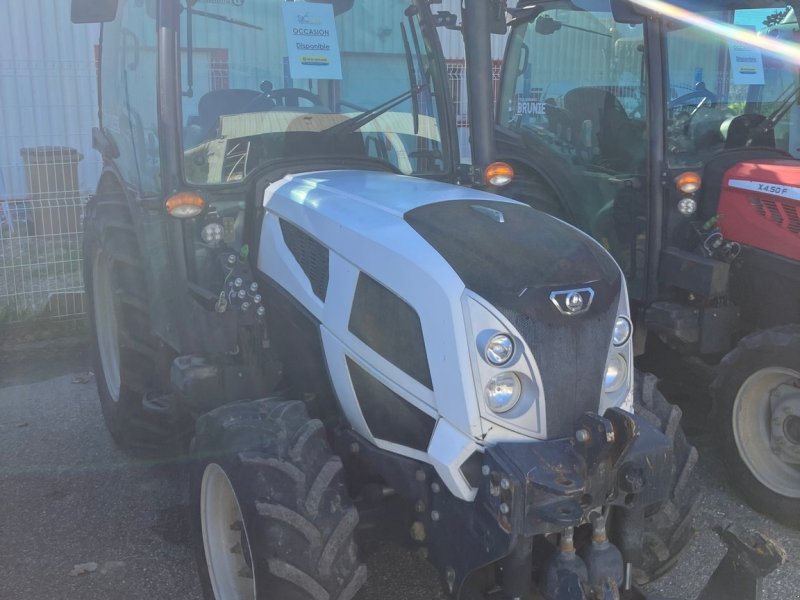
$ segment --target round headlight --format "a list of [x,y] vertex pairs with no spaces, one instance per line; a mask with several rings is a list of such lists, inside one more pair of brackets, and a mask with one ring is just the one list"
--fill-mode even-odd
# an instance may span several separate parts
[[620,316],[616,319],[613,331],[612,341],[615,346],[620,346],[626,343],[631,336],[632,328],[630,321],[626,317]]
[[509,362],[514,353],[514,343],[512,338],[505,334],[497,334],[492,337],[487,344],[484,353],[486,360],[490,363],[496,366],[501,366]]
[[611,393],[618,391],[625,383],[627,376],[627,363],[621,354],[614,354],[609,359],[604,377],[604,392]]
[[208,244],[213,244],[221,242],[223,239],[223,229],[222,225],[216,222],[211,222],[204,226],[201,231],[201,239]]
[[697,203],[695,199],[690,197],[686,197],[679,200],[678,205],[678,209],[680,213],[687,216],[691,215],[695,213],[697,209]]
[[512,372],[505,372],[492,377],[489,381],[485,389],[485,400],[488,407],[495,413],[504,413],[512,409],[520,399],[522,387],[521,381],[517,375]]

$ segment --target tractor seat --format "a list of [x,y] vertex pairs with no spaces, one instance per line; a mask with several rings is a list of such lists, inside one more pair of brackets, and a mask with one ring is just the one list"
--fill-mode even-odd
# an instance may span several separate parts
[[580,132],[585,121],[591,121],[593,141],[598,150],[598,163],[618,171],[630,170],[631,161],[636,161],[636,156],[631,156],[631,148],[637,148],[642,142],[640,128],[634,126],[618,98],[611,92],[605,89],[596,87],[578,87],[567,92],[564,97],[564,107],[575,120],[576,132]]
[[[774,129],[770,128],[766,131],[758,131],[759,127],[767,119],[763,115],[752,113],[747,113],[737,116],[728,122],[724,123],[722,127],[726,129],[725,134],[725,150],[731,149],[744,148],[748,146],[748,140],[751,147],[767,147],[772,148],[776,147]],[[748,139],[754,134],[753,140]]]
[[211,129],[217,125],[220,117],[226,115],[243,113],[248,105],[256,98],[263,94],[259,91],[247,89],[221,89],[208,92],[201,97],[198,104],[198,114],[188,118],[184,137],[186,147],[191,147],[206,140]]

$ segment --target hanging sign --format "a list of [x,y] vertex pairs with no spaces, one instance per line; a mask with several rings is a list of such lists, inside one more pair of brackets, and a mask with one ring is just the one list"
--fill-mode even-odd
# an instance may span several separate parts
[[765,84],[764,75],[763,58],[760,50],[749,45],[734,41],[729,43],[732,78],[733,84],[748,85],[761,85]]
[[293,79],[342,79],[341,60],[333,9],[333,5],[301,2],[285,2],[283,6],[283,12],[290,73]]

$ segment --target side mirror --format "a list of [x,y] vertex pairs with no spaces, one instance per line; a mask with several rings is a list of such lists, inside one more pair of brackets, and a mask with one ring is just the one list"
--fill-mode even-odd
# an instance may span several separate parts
[[71,21],[75,24],[102,23],[113,21],[116,17],[118,5],[118,0],[72,0],[71,5]]
[[613,17],[616,22],[634,25],[644,23],[645,10],[636,6],[627,0],[611,0],[611,8]]
[[535,32],[542,35],[550,35],[562,28],[561,22],[547,15],[540,15],[535,22]]
[[507,33],[508,29],[506,18],[506,0],[490,0],[489,14],[490,22],[490,32],[493,34],[503,35]]

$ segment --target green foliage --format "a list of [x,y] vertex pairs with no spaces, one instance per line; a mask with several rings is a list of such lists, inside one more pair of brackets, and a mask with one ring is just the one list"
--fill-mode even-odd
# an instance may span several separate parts
[[786,17],[790,10],[788,7],[783,10],[779,10],[772,14],[766,17],[763,23],[766,27],[772,27],[779,24]]

